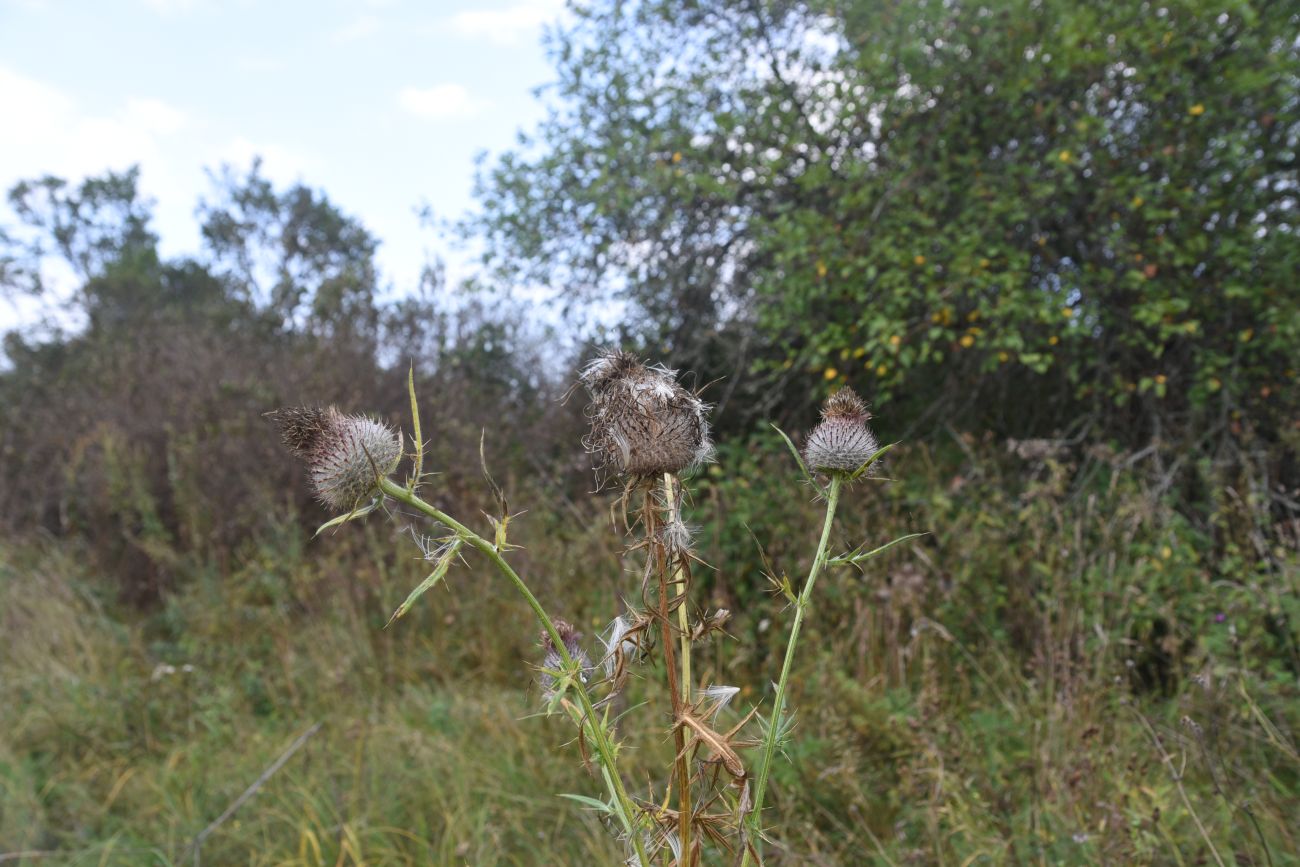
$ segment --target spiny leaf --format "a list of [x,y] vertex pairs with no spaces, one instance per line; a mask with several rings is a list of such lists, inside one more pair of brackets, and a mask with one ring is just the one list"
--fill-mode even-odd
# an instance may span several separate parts
[[433,571],[412,591],[401,605],[396,609],[385,627],[386,628],[405,614],[419,597],[445,578],[452,562],[464,541],[458,537],[449,543],[447,547],[440,556]]
[[582,795],[565,793],[559,793],[559,796],[575,801],[599,812],[610,814],[614,814],[614,809],[612,805],[594,798]]
[[313,537],[318,536],[325,531],[357,518],[363,517],[376,509],[381,501],[381,498],[376,498],[365,506],[357,508],[343,515],[336,516],[320,526],[315,532]]
[[488,468],[485,455],[485,447],[486,429],[482,429],[481,433],[479,451],[481,470],[492,491],[497,504],[499,513],[504,521],[508,519],[509,513],[508,504],[504,493],[492,476]]
[[859,564],[896,545],[928,534],[923,532],[910,534],[897,538],[868,552],[861,552],[861,546],[853,551],[827,561],[828,565]]
[[423,456],[424,442],[422,436],[420,419],[413,377],[414,368],[412,363],[408,371],[408,388],[414,433],[415,449],[414,466],[413,473],[408,480],[408,489],[414,491],[420,480],[422,475]]
[[891,443],[880,448],[849,476],[849,482],[855,481],[862,477],[883,455],[894,447],[898,443]]
[[810,482],[814,481],[798,449],[788,435],[780,428],[774,424],[771,425],[783,439],[794,457],[805,480]]
[[[785,746],[789,743],[791,734],[795,726],[795,712],[788,707],[782,713],[781,718],[777,725],[775,742],[779,751],[785,754]],[[755,718],[765,739],[772,724],[771,718],[759,715]],[[759,767],[755,767],[753,771],[758,772]]]
[[791,603],[798,601],[789,578],[784,572],[779,577],[773,573],[764,573],[764,577],[771,586],[769,592],[774,594],[779,593],[785,597]]

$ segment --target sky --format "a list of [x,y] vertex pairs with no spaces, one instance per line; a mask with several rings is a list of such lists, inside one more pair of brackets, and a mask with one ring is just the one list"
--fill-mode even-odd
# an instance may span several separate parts
[[[432,255],[447,257],[453,277],[466,266],[465,257],[417,219],[416,208],[427,203],[438,219],[455,218],[471,207],[475,154],[506,150],[544,114],[533,89],[553,78],[541,45],[542,28],[562,15],[564,0],[274,0],[0,0],[0,189],[6,192],[18,180],[51,173],[71,180],[140,164],[143,191],[156,202],[156,227],[165,257],[199,252],[195,205],[212,188],[205,171],[227,163],[245,168],[260,155],[264,174],[281,186],[299,180],[324,190],[337,207],[358,218],[381,240],[379,266],[397,291],[415,287],[423,263]],[[37,306],[0,300],[0,331],[38,315]],[[0,205],[0,226],[16,222],[6,205]]]

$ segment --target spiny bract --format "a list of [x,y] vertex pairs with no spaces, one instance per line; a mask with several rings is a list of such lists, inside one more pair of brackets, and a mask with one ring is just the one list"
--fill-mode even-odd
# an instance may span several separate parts
[[[564,670],[564,661],[548,631],[543,631],[541,638],[544,655],[542,665],[541,682],[544,698],[550,700],[555,694],[559,682],[556,673]],[[583,683],[586,683],[595,669],[580,642],[582,635],[567,621],[557,619],[554,625],[568,655],[578,665]]]
[[866,405],[849,387],[843,387],[824,402],[822,410],[822,420],[808,436],[804,449],[805,460],[811,469],[823,472],[845,471],[850,472],[857,470],[878,451],[879,447],[875,437],[867,425],[870,415]]
[[283,443],[307,464],[313,490],[319,499],[329,507],[340,510],[355,508],[360,501],[374,492],[377,485],[377,474],[387,475],[395,469],[402,455],[401,441],[397,433],[387,425],[367,417],[343,414],[335,408],[297,407],[282,409],[268,415],[280,426]]

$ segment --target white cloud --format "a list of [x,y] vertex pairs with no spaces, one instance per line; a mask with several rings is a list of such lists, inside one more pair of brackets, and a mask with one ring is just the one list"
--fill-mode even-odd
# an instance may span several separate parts
[[187,123],[186,114],[161,100],[149,98],[132,98],[127,100],[126,108],[122,115],[127,124],[138,127],[149,132],[161,135],[171,135],[181,130]]
[[363,39],[377,32],[380,28],[380,19],[374,15],[363,14],[335,32],[331,36],[331,41],[338,44],[352,43]]
[[541,27],[559,17],[564,9],[564,0],[527,0],[495,9],[482,9],[461,12],[452,17],[451,24],[456,31],[465,36],[485,38],[494,43],[504,45],[516,44],[526,37],[533,37]]
[[[167,215],[170,197],[187,182],[165,159],[167,148],[180,140],[193,124],[183,111],[157,98],[133,97],[99,111],[89,111],[61,89],[0,66],[0,115],[6,122],[0,137],[0,193],[20,180],[54,174],[75,183],[88,176],[142,164],[141,189],[145,196],[159,200],[159,223]],[[68,324],[59,307],[77,280],[70,269],[51,259],[42,268],[50,296],[0,307],[0,331],[19,325],[33,325],[44,319]],[[12,214],[0,210],[0,223],[13,224]],[[187,201],[180,215],[188,221],[193,201]]]
[[464,116],[475,113],[481,106],[473,102],[468,91],[463,85],[452,83],[445,83],[426,88],[408,87],[402,89],[398,94],[397,100],[401,108],[410,114],[427,119],[440,119]]
[[[155,201],[155,227],[161,235],[163,255],[192,253],[201,243],[193,216],[195,202],[210,189],[202,168],[230,164],[238,171],[247,170],[255,156],[263,159],[262,173],[278,186],[289,185],[323,169],[325,161],[314,155],[271,141],[255,140],[216,129],[162,100],[148,97],[133,97],[95,111],[88,110],[63,90],[0,66],[0,114],[7,122],[0,130],[0,194],[22,179],[54,174],[74,183],[109,170],[123,170],[135,164],[141,165],[140,190],[144,196]],[[0,203],[0,223],[12,224],[13,218]],[[0,314],[0,332],[5,324],[6,315]]]
[[0,67],[0,117],[6,118],[8,134],[0,138],[0,162],[7,180],[49,172],[78,177],[111,168],[119,169],[157,157],[162,140],[179,132],[189,123],[184,112],[158,99],[137,97],[126,99],[120,107],[101,114],[84,112],[71,97],[59,89]]
[[250,167],[255,158],[262,159],[261,174],[278,186],[284,186],[304,180],[314,171],[322,168],[322,161],[314,156],[274,143],[256,143],[242,136],[237,136],[219,149],[207,163],[213,169],[228,163],[237,173]]

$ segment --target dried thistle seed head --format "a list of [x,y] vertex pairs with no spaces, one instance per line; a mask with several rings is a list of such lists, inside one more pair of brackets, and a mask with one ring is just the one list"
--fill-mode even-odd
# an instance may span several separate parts
[[865,423],[871,417],[866,403],[850,388],[846,386],[840,388],[824,402],[822,410],[823,419],[832,419],[841,418]]
[[313,490],[322,502],[333,509],[350,509],[375,491],[377,483],[376,473],[386,475],[395,469],[402,455],[401,441],[397,433],[385,424],[363,416],[346,415],[331,407],[327,409],[311,408],[289,408],[276,411],[270,415],[280,427],[284,444],[306,462]]
[[587,413],[592,425],[583,443],[597,461],[597,470],[608,469],[627,476],[642,477],[681,472],[708,460],[712,453],[707,416],[708,408],[694,393],[681,386],[674,371],[658,366],[648,366],[629,353],[611,352],[603,354],[586,365],[579,378],[592,397]]
[[[541,642],[544,654],[540,679],[544,697],[549,700],[555,696],[559,680],[556,674],[564,669],[564,661],[548,631],[542,631]],[[567,653],[578,665],[582,682],[586,683],[595,669],[580,642],[582,636],[568,621],[556,620],[554,624]]]
[[878,451],[879,447],[875,437],[867,425],[870,415],[866,405],[849,387],[843,387],[825,401],[822,410],[822,420],[808,436],[804,449],[804,457],[810,468],[823,472],[845,471],[850,472],[856,470]]
[[593,396],[607,388],[614,380],[642,371],[646,367],[635,355],[622,351],[609,350],[602,352],[584,366],[579,375],[579,380]]

